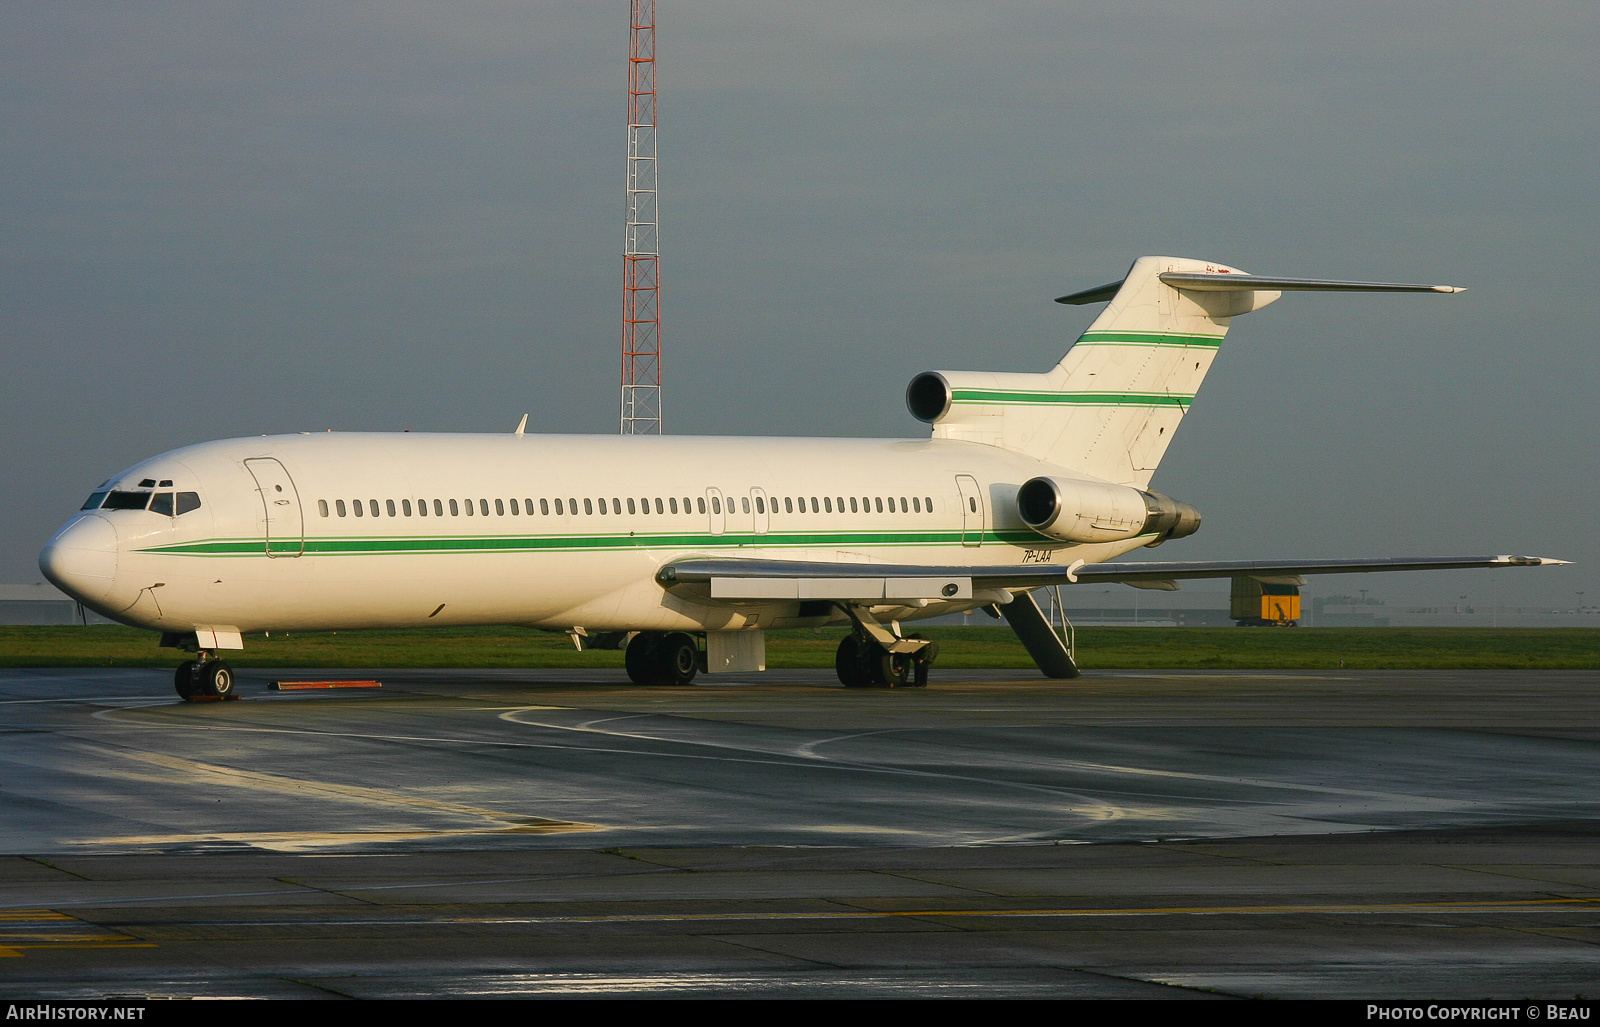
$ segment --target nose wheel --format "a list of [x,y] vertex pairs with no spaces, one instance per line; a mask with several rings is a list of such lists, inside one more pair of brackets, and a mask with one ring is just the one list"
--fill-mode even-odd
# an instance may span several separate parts
[[190,660],[180,664],[175,673],[174,681],[176,693],[186,701],[209,701],[237,699],[236,681],[233,669],[226,661],[203,658],[199,660]]

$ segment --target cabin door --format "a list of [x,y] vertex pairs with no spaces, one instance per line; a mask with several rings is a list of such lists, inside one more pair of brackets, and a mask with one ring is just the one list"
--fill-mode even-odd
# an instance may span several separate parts
[[267,557],[300,557],[304,549],[304,533],[302,511],[297,490],[285,467],[275,458],[252,458],[245,461],[245,466],[255,480],[264,510],[264,547]]
[[985,509],[982,494],[976,479],[969,475],[957,475],[956,480],[959,492],[962,521],[962,545],[968,547],[981,546],[985,523]]

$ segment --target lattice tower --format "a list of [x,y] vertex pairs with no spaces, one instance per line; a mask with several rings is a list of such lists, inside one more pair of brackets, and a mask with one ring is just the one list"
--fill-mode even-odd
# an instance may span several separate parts
[[655,57],[655,0],[630,0],[631,12],[629,70],[627,182],[627,218],[625,234],[621,411],[621,434],[662,434],[657,160],[657,107]]

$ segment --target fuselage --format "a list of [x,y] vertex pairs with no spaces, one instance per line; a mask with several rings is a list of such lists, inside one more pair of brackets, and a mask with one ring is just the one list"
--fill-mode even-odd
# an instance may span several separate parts
[[[1087,546],[1056,543],[1029,529],[1015,514],[1017,487],[1036,475],[1064,472],[1036,459],[985,444],[950,440],[320,433],[226,440],[185,447],[141,462],[105,483],[45,547],[39,563],[51,581],[98,613],[131,625],[176,633],[207,626],[236,631],[513,624],[564,630],[722,630],[819,624],[839,614],[794,602],[701,605],[667,594],[653,576],[663,564],[694,555],[792,560],[985,565],[1041,560],[1101,562],[1151,541],[1143,537]],[[886,608],[897,620],[942,614],[983,603],[975,601]]]

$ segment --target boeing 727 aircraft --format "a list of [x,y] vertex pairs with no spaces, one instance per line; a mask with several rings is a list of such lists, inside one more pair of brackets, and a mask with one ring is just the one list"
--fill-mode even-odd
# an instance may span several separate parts
[[932,427],[928,439],[839,439],[370,433],[306,433],[208,442],[152,457],[105,481],[44,547],[39,564],[49,580],[92,610],[119,622],[162,632],[162,644],[192,652],[175,676],[184,698],[227,696],[234,673],[218,652],[240,648],[252,632],[509,624],[569,632],[579,644],[602,633],[626,639],[627,674],[639,684],[686,684],[700,671],[763,670],[765,629],[849,624],[837,654],[838,678],[855,688],[924,684],[937,647],[900,627],[915,620],[980,608],[1004,615],[1047,676],[1075,677],[1077,666],[1031,594],[1042,586],[1112,582],[1171,588],[1181,579],[1244,576],[1282,581],[1309,574],[1551,564],[1563,561],[1514,556],[1263,562],[1111,562],[1124,553],[1191,535],[1201,524],[1198,510],[1150,489],[1150,480],[1214,359],[1233,318],[1261,308],[1293,290],[1457,293],[1452,287],[1262,277],[1188,258],[1143,257],[1120,282],[1059,298],[1067,304],[1109,303],[1056,366],[1045,373],[925,372],[910,380],[909,411]]

